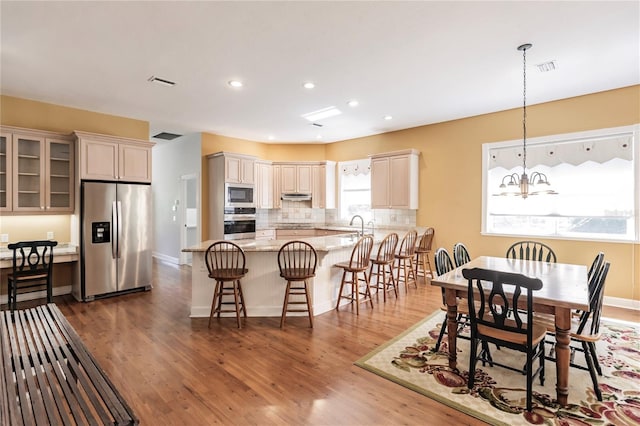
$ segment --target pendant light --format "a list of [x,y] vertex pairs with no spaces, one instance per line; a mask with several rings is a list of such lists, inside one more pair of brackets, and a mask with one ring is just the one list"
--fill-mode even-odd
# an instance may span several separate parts
[[526,164],[527,154],[527,135],[526,120],[527,116],[526,93],[526,51],[532,47],[531,43],[522,44],[516,49],[523,52],[523,117],[522,121],[523,127],[523,168],[521,176],[515,173],[504,176],[500,185],[500,193],[496,194],[502,196],[521,196],[524,200],[531,195],[548,194],[558,194],[551,187],[547,177],[544,173],[533,171],[530,178],[527,174],[527,168]]

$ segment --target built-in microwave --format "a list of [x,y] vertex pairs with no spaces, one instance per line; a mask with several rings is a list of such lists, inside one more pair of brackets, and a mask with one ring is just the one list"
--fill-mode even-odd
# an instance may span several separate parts
[[253,184],[225,183],[225,207],[255,207],[254,188]]

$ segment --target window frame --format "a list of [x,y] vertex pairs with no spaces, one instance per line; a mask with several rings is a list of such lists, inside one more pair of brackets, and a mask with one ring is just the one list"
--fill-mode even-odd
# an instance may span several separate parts
[[[345,166],[350,166],[356,164],[361,164],[367,161],[369,162],[369,172],[363,174],[369,176],[369,192],[371,192],[371,179],[370,162],[370,158],[361,158],[363,159],[358,159],[341,161],[337,163],[338,180],[337,184],[338,196],[337,214],[336,219],[342,222],[350,220],[352,218],[342,218],[343,198],[343,194],[342,187],[344,176],[342,169]],[[371,210],[371,198],[369,201],[369,207]],[[373,221],[373,211],[371,214],[371,218]]]
[[529,238],[588,241],[636,244],[640,242],[640,123],[632,125],[569,133],[551,135],[527,139],[527,146],[578,141],[584,139],[613,136],[620,134],[632,134],[632,142],[634,177],[633,188],[634,204],[634,220],[635,230],[633,239],[624,239],[587,237],[527,234],[508,234],[488,232],[487,227],[488,214],[487,209],[488,199],[493,191],[487,187],[488,174],[490,161],[489,155],[490,149],[521,146],[523,139],[495,142],[482,143],[482,177],[481,182],[482,188],[481,235],[486,236],[511,237],[525,237]]

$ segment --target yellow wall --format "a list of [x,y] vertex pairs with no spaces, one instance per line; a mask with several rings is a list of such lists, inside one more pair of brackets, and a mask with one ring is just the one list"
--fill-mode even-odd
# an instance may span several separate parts
[[76,130],[91,132],[105,135],[126,137],[145,140],[149,140],[149,122],[137,120],[62,106],[47,103],[0,95],[0,123],[4,125],[51,131],[68,134]]
[[28,240],[47,239],[47,232],[51,231],[54,232],[54,239],[61,243],[70,242],[70,215],[53,215],[31,216],[9,216],[3,215],[0,219],[0,234],[9,234],[9,242],[14,242]]
[[[35,101],[0,95],[0,124],[4,125],[34,129],[52,131],[65,134],[69,134],[76,130],[145,140],[149,140],[149,122],[93,112]],[[43,215],[31,216],[27,215],[11,216],[3,215],[0,219],[0,233],[8,233],[10,242],[22,240],[45,239],[47,231],[53,231],[55,240],[62,242],[70,242],[70,215],[56,216]]]

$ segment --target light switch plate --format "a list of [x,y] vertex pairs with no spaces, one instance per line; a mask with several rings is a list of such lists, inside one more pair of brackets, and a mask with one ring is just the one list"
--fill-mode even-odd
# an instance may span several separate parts
[[54,238],[54,233],[53,231],[49,231],[47,232],[47,236],[46,238],[50,240]]
[[7,243],[9,240],[9,235],[7,234],[0,234],[0,242],[5,243]]

